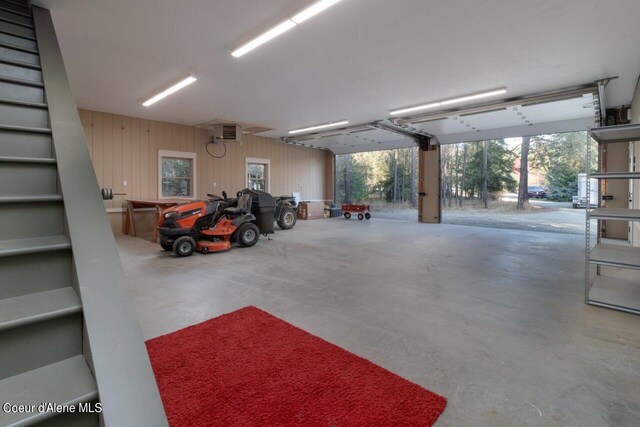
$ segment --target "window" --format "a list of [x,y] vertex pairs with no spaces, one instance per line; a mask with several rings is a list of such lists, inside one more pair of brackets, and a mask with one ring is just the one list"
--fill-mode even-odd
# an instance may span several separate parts
[[159,196],[161,199],[166,198],[184,198],[195,199],[196,195],[195,171],[196,165],[196,154],[191,152],[182,152],[159,150]]
[[269,186],[270,160],[268,159],[247,158],[246,161],[247,183],[247,188],[257,190],[268,191]]

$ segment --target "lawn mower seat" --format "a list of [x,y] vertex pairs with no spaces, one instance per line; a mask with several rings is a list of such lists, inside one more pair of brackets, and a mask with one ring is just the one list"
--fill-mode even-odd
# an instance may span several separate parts
[[252,198],[250,194],[245,194],[241,195],[238,199],[237,206],[235,207],[226,208],[224,211],[229,214],[237,215],[241,214],[250,213],[251,209]]

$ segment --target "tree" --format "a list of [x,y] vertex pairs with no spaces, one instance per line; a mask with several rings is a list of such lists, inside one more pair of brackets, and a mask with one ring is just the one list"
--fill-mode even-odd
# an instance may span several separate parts
[[411,155],[410,178],[410,200],[412,208],[417,206],[416,182],[416,155],[417,147],[411,147]]
[[369,153],[358,153],[356,154],[348,154],[336,156],[336,166],[338,178],[338,193],[337,198],[338,202],[349,203],[359,203],[371,197],[375,192],[375,187],[371,184],[374,169],[371,165],[371,160],[367,154]]
[[[577,195],[577,177],[578,173],[586,172],[586,132],[573,132],[569,133],[548,135],[531,137],[530,158],[530,165],[545,172],[545,178],[548,189],[547,193],[550,199],[561,201],[570,201],[573,195]],[[593,173],[597,168],[597,155],[593,155],[590,167]],[[597,153],[597,143],[590,141],[592,145],[592,153]]]
[[[441,198],[443,205],[464,204],[464,199],[478,197],[488,206],[489,200],[502,191],[518,191],[520,203],[523,207],[526,199],[528,171],[532,169],[542,170],[545,174],[551,198],[569,200],[577,191],[577,174],[585,170],[586,151],[585,146],[586,136],[584,132],[565,134],[538,136],[523,139],[520,146],[521,166],[521,183],[514,178],[513,167],[517,154],[509,148],[503,140],[493,140],[484,142],[442,147],[442,177]],[[357,203],[377,199],[389,202],[410,201],[413,206],[417,206],[417,147],[336,156],[337,201]],[[594,158],[591,167],[594,171],[598,160]],[[596,153],[596,144],[592,141]]]
[[[513,166],[516,156],[513,152],[509,151],[504,140],[487,141],[487,190],[489,194],[495,194],[505,190],[511,191],[515,191],[517,183],[513,175]],[[484,182],[483,177],[483,161],[484,143],[467,144],[469,152],[465,176],[465,181],[463,190],[468,193],[470,197],[474,197],[479,194],[481,197]]]
[[375,171],[372,177],[371,183],[371,193],[372,197],[382,197],[388,202],[401,202],[410,201],[415,207],[416,201],[416,148],[404,148],[370,153],[366,153],[376,159],[372,163],[372,167]]
[[489,141],[483,141],[482,156],[482,201],[483,199],[485,209],[488,208],[488,155]]
[[447,149],[449,155],[447,157],[447,167],[448,171],[447,182],[447,204],[449,208],[451,207],[453,191],[453,177],[454,173],[452,169],[453,162],[451,150],[450,145]]
[[393,202],[397,202],[398,200],[398,149],[394,150],[394,162],[393,160],[394,170],[393,191]]
[[457,199],[459,195],[459,144],[455,144],[455,167],[454,165],[455,174],[454,187],[455,193],[454,197]]
[[345,169],[344,173],[345,203],[350,204],[352,203],[351,192],[351,155],[346,153],[345,158]]
[[521,146],[520,165],[520,174],[518,194],[517,209],[522,210],[528,202],[528,156],[530,141],[530,137],[526,136],[522,138]]
[[463,154],[462,171],[461,178],[460,187],[459,206],[463,206],[463,196],[465,185],[465,178],[467,166],[467,158],[468,144],[464,143],[466,144],[463,144]]

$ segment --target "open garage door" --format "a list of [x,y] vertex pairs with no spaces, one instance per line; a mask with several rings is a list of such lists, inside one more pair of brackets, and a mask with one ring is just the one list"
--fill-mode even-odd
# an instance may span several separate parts
[[386,119],[334,129],[281,138],[283,142],[327,149],[336,154],[352,153],[409,147],[426,138],[430,138],[432,144],[445,144],[578,131],[583,131],[599,121],[604,112],[599,99],[603,97],[605,85],[612,79],[606,79],[594,83],[556,91],[514,98],[415,115],[407,117]]
[[596,118],[593,93],[586,93],[576,98],[529,105],[522,103],[510,103],[506,106],[486,106],[496,110],[475,112],[471,109],[448,113],[447,115],[439,114],[406,121],[419,130],[424,131],[437,136],[438,141],[442,144],[469,142],[578,131],[585,131],[589,126],[593,126]]
[[[352,126],[339,129],[334,129],[329,132],[310,134],[294,138],[283,138],[286,142],[311,147],[328,149],[335,154],[345,154],[411,147],[417,145],[412,132],[403,133],[393,128],[386,129],[379,127],[377,123],[363,124],[365,125]],[[398,130],[403,130],[399,126]]]
[[[441,174],[440,164],[441,150],[453,144],[573,132],[584,132],[587,128],[596,124],[602,115],[600,100],[602,96],[606,80],[577,87],[551,92],[495,101],[490,103],[463,106],[459,108],[429,112],[408,117],[388,119],[293,137],[282,138],[284,142],[330,150],[337,155],[341,155],[386,150],[404,149],[418,146],[419,172],[416,189],[419,194],[417,205],[419,209],[418,219],[423,222],[441,222],[440,204],[441,192],[436,190],[440,188]],[[340,183],[340,177],[336,174],[335,182]]]

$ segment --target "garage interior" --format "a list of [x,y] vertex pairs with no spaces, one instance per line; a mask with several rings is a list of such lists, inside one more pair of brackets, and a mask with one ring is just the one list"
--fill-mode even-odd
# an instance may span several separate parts
[[[447,2],[360,0],[246,0],[227,2],[0,0],[0,405],[0,426],[140,426],[187,425],[180,416],[197,417],[199,425],[634,426],[640,419],[640,186],[636,158],[640,152],[640,55],[638,51],[640,3],[622,0],[606,4],[590,0],[510,2],[504,0]],[[201,407],[182,406],[177,416],[169,401],[149,343],[252,306],[350,353],[352,364],[371,363],[384,369],[379,374],[445,402],[427,418],[409,417],[389,394],[377,401],[356,387],[368,378],[348,378],[339,386],[363,395],[349,403],[343,414],[314,402],[322,418],[312,418],[309,399],[295,404],[284,398],[251,418],[254,407],[225,412],[225,419],[205,411],[206,398],[230,386],[221,381],[202,395]],[[601,196],[585,209],[585,235],[502,230],[441,223],[441,149],[443,145],[579,131],[598,142],[599,170],[584,170],[597,181]],[[161,248],[157,225],[170,207],[249,188],[295,197],[309,208],[337,203],[336,155],[418,147],[418,216],[412,220],[358,219],[300,217],[292,229],[261,236],[254,247],[182,257]],[[77,408],[73,411],[18,410],[44,401]],[[241,389],[229,388],[223,402],[232,402]],[[293,364],[277,375],[296,374]],[[304,382],[298,391],[317,392]],[[250,363],[238,376],[255,372]],[[227,342],[209,349],[220,354]],[[322,393],[342,393],[328,385]],[[368,403],[378,408],[362,415]],[[324,378],[329,385],[339,374]]]

